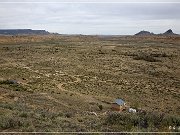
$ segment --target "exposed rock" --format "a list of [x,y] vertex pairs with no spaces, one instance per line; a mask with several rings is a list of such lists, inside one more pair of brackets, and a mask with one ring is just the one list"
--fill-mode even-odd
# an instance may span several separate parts
[[155,34],[151,32],[147,31],[143,31],[145,30],[139,32],[134,35],[138,36],[151,36],[155,35],[162,36],[170,36],[179,35],[174,33],[173,32],[171,29],[167,30],[166,32],[159,34]]
[[169,30],[168,30],[164,33],[162,34],[165,35],[178,35],[174,33],[173,32],[170,28]]

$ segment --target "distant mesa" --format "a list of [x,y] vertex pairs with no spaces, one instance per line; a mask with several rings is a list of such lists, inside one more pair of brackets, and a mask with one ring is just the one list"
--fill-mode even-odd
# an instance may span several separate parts
[[145,30],[141,31],[135,34],[135,35],[139,36],[137,35],[144,36],[148,36],[153,35],[155,34],[148,31],[143,31]]
[[0,35],[46,35],[51,34],[47,31],[43,30],[39,30],[25,29],[0,29]]
[[167,30],[166,32],[159,34],[155,34],[151,32],[147,31],[143,31],[145,30],[139,32],[134,35],[139,36],[151,36],[155,35],[164,36],[172,36],[177,35],[179,34],[175,34],[171,29]]

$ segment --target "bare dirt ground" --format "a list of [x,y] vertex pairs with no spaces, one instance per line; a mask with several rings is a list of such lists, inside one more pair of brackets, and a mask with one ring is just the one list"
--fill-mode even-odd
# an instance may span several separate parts
[[[167,115],[171,115],[179,117],[180,113],[180,37],[164,37],[160,36],[150,37],[140,37],[134,36],[116,37],[82,36],[0,36],[0,94],[0,130],[3,131],[91,131],[147,131],[151,130],[143,125],[142,129],[128,123],[127,126],[123,126],[123,123],[113,124],[109,119],[108,113],[111,113],[111,103],[117,98],[121,98],[125,100],[130,107],[137,108],[141,108],[147,112],[157,112]],[[163,126],[156,129],[159,131],[168,131],[168,126]],[[8,84],[5,80],[16,80],[18,84]],[[151,127],[153,131],[157,128]]]

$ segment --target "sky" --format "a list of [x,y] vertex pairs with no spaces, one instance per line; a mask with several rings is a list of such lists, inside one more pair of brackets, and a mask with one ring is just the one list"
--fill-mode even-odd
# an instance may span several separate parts
[[46,30],[50,32],[56,32],[62,34],[81,34],[92,35],[96,34],[105,35],[129,35],[134,34],[142,30],[145,30],[156,33],[164,33],[166,30],[171,29],[176,33],[180,33],[180,0],[0,0],[0,29],[41,29]]

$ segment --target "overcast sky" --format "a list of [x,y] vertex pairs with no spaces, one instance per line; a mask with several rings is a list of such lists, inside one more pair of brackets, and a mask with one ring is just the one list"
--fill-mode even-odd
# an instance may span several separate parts
[[162,33],[171,28],[175,33],[180,33],[180,0],[138,0],[126,0],[122,1],[118,0],[75,0],[37,0],[0,0],[0,29],[24,29],[28,28],[33,29],[44,29],[51,32],[57,32],[61,34],[114,34],[134,34],[142,30],[147,30],[151,32],[158,33]]

